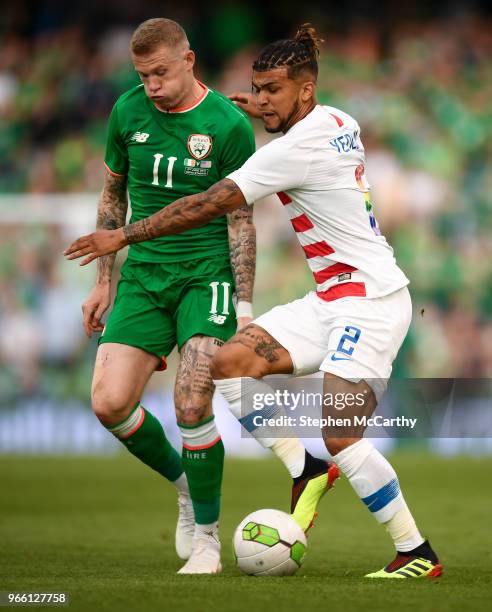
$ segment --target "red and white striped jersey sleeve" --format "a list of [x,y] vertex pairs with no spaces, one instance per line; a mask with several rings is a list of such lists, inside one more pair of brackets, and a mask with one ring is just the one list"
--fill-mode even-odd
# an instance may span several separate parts
[[283,136],[262,147],[238,170],[228,176],[242,191],[248,204],[271,194],[277,193],[303,249],[317,285],[317,296],[328,301],[342,297],[382,297],[408,284],[408,280],[397,265],[391,248],[380,231],[374,215],[369,186],[364,174],[365,157],[358,123],[349,115],[333,107],[318,106],[302,120],[296,124]]

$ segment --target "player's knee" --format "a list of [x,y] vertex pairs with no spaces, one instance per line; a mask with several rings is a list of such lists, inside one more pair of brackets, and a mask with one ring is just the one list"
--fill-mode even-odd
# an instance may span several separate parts
[[211,411],[206,410],[195,403],[187,401],[181,402],[177,401],[175,406],[176,410],[176,416],[178,424],[188,426],[195,426],[197,425],[208,416]]
[[210,369],[212,378],[216,380],[240,377],[262,377],[263,374],[255,363],[255,354],[249,349],[238,344],[230,345],[226,344],[219,349],[212,359]]
[[114,423],[125,419],[131,411],[135,403],[132,398],[127,397],[116,389],[109,389],[104,385],[100,385],[92,391],[92,407],[95,414],[102,423]]
[[324,442],[327,449],[330,455],[334,456],[349,446],[354,443],[354,440],[350,438],[342,438],[330,437],[323,435]]
[[186,412],[180,415],[179,425],[181,425],[189,427],[193,427],[197,426],[200,422],[201,419],[192,413],[188,412]]

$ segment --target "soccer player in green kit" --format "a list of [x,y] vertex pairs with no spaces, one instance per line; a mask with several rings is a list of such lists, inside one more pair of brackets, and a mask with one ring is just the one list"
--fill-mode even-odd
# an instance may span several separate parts
[[[250,323],[256,246],[251,207],[244,207],[200,227],[180,234],[132,245],[122,271],[115,303],[100,340],[93,381],[92,404],[98,419],[137,457],[176,485],[180,509],[176,534],[177,555],[188,560],[179,574],[214,573],[221,571],[218,523],[224,451],[212,412],[213,383],[209,367],[214,353],[236,332],[236,316],[240,328]],[[111,230],[125,226],[128,187],[132,208],[131,222],[142,220],[181,197],[202,192],[241,166],[254,152],[254,136],[247,116],[224,96],[200,83],[193,75],[194,56],[181,26],[167,19],[151,19],[137,28],[131,42],[132,60],[143,84],[120,96],[111,113],[106,158],[107,174],[98,212],[98,230]],[[269,440],[268,447],[280,458],[293,478],[291,509],[302,517],[302,528],[310,528],[319,501],[338,475],[333,465],[311,456],[296,437]],[[175,388],[176,414],[183,441],[182,456],[170,445],[158,420],[139,403],[149,377],[176,345],[181,353]],[[99,257],[96,285],[83,307],[86,333],[103,330],[100,317],[110,305],[110,282],[114,256]],[[234,290],[237,297],[236,314],[232,298]]]
[[[208,365],[215,352],[237,329],[233,293],[237,294],[237,318],[239,327],[250,322],[255,265],[255,234],[251,211],[245,209],[179,236],[143,243],[131,248],[122,270],[115,303],[104,329],[100,319],[110,304],[110,285],[114,256],[98,259],[96,286],[83,306],[84,326],[89,336],[95,331],[102,331],[96,360],[92,390],[92,408],[102,424],[127,447],[130,452],[177,486],[180,513],[176,533],[176,551],[181,558],[189,559],[180,573],[212,573],[220,570],[220,548],[218,527],[224,448],[211,411],[214,388]],[[142,83],[121,96],[111,112],[105,162],[107,172],[98,210],[97,228],[111,229],[125,225],[129,191],[133,222],[148,216],[180,197],[202,191],[237,168],[255,151],[254,136],[249,120],[230,100],[196,80],[193,73],[194,56],[182,26],[168,19],[151,19],[138,26],[131,39],[131,56]],[[175,387],[176,414],[183,441],[182,456],[170,445],[158,420],[139,403],[145,385],[176,345],[181,353]]]

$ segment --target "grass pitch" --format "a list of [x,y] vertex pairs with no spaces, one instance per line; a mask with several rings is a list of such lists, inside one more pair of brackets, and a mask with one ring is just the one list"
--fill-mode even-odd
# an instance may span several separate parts
[[212,610],[230,612],[357,610],[465,611],[486,609],[490,603],[492,565],[491,492],[492,458],[442,458],[403,452],[390,458],[398,472],[404,494],[423,532],[429,535],[446,571],[440,580],[366,581],[361,576],[382,566],[393,558],[393,550],[388,538],[343,479],[323,500],[317,524],[310,534],[307,560],[296,576],[284,578],[253,578],[241,575],[234,565],[230,544],[234,528],[247,513],[265,506],[287,510],[291,484],[280,463],[273,460],[226,460],[221,528],[224,572],[217,576],[176,576],[181,563],[174,553],[173,541],[177,506],[173,489],[127,453],[113,458],[0,457],[0,591],[67,591],[71,597],[70,610],[84,611],[143,610],[205,612]]

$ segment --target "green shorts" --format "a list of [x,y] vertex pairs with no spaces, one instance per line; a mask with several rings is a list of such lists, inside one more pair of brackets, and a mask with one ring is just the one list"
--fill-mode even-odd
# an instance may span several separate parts
[[180,263],[153,263],[128,260],[123,265],[114,305],[99,343],[120,343],[140,348],[159,357],[167,357],[177,343],[179,350],[190,337],[198,334],[228,340],[236,331],[236,317],[233,303],[234,283],[228,256],[221,256],[211,259],[188,260]]

